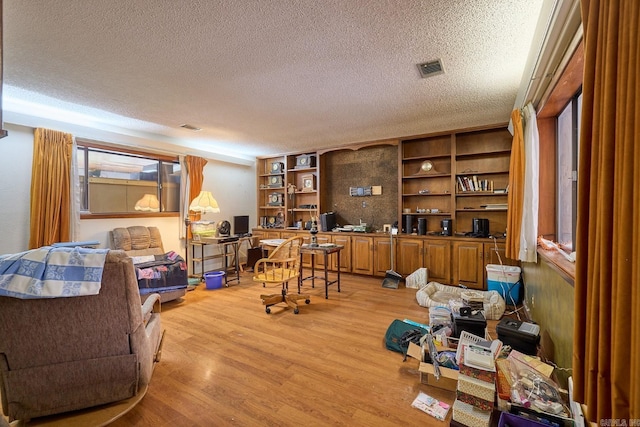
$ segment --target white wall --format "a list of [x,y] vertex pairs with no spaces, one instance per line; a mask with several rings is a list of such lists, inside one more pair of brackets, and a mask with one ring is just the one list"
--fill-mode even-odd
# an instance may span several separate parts
[[0,140],[0,254],[21,252],[27,250],[29,237],[30,207],[30,192],[33,146],[33,129],[5,124],[4,129],[8,130],[8,136]]
[[[10,132],[8,136],[0,140],[0,254],[14,253],[28,250],[30,212],[30,191],[33,145],[33,128],[5,123],[4,128]],[[222,211],[217,214],[205,214],[203,219],[213,221],[227,220],[233,224],[233,215],[250,215],[250,226],[257,224],[255,165],[249,166],[229,163],[217,160],[209,160],[204,169],[204,177],[203,188],[212,192]],[[184,255],[184,242],[179,239],[180,231],[184,226],[177,217],[87,219],[81,221],[78,240],[98,240],[103,248],[108,247],[108,231],[116,227],[136,225],[153,225],[160,228],[165,250],[174,250]],[[65,131],[64,125],[55,129]]]

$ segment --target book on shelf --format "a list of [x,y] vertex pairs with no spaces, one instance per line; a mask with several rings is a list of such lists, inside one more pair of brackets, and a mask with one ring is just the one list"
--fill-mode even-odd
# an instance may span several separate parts
[[470,176],[462,175],[457,177],[458,188],[460,192],[492,192],[494,184],[492,180],[480,179],[475,175]]

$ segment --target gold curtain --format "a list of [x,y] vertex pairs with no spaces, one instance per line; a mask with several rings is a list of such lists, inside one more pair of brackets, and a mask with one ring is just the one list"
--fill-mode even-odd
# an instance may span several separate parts
[[[185,161],[189,178],[189,191],[188,204],[190,204],[198,195],[202,189],[203,177],[203,170],[208,160],[200,157],[187,155]],[[202,214],[193,212],[186,212],[186,216],[192,221],[200,220]],[[191,230],[187,229],[187,238],[192,239]]]
[[586,404],[589,420],[640,418],[640,310],[640,165],[640,34],[640,2],[636,0],[582,0],[585,54],[578,187],[577,252],[575,290],[575,312],[573,361],[574,399]]
[[525,169],[525,163],[524,134],[521,113],[519,109],[512,110],[511,119],[513,127],[513,138],[510,162],[509,177],[508,209],[507,216],[507,231],[505,256],[516,261],[519,257],[520,245],[520,233],[522,225]]
[[40,128],[36,128],[34,134],[30,210],[30,231],[29,248],[32,249],[58,242],[70,240],[70,208],[71,192],[70,183],[72,150],[73,138],[71,134]]

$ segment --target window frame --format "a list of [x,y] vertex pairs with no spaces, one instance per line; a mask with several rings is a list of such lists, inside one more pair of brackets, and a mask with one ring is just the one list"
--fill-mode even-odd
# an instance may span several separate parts
[[[581,103],[580,98],[582,94],[582,86],[580,86],[577,91],[569,100],[567,104],[556,117],[557,121],[556,123],[559,128],[559,117],[570,107],[571,120],[570,125],[570,136],[571,186],[571,210],[572,214],[571,221],[571,248],[567,247],[560,242],[559,229],[560,216],[558,210],[556,209],[558,216],[556,219],[556,235],[560,247],[569,253],[575,250],[576,244],[577,203],[578,191],[577,184],[579,139],[580,131],[579,127],[581,110],[579,108]],[[560,145],[558,140],[556,140],[556,150],[559,151]],[[556,204],[560,203],[560,194],[556,199]],[[559,179],[562,174],[558,174]],[[560,165],[560,161],[558,161],[558,166]],[[557,134],[560,133],[558,128]],[[560,188],[559,184],[556,188]],[[560,172],[557,168],[557,173]]]
[[[76,138],[76,144],[79,150],[82,148],[88,149],[83,153],[88,156],[88,150],[104,151],[111,153],[139,157],[160,162],[175,163],[179,163],[179,159],[177,155],[170,155],[151,152],[133,149],[114,144],[89,140],[81,138]],[[122,218],[168,217],[179,217],[180,211],[170,212],[127,212],[105,213],[91,213],[90,211],[80,210],[80,219],[99,219]],[[88,186],[87,180],[84,195],[85,199],[89,197]],[[157,181],[157,190],[161,194],[161,183]],[[85,157],[85,175],[87,172],[88,165]],[[83,200],[84,205],[88,206],[88,200]]]
[[[581,92],[583,77],[584,51],[582,40],[572,54],[564,70],[560,70],[559,75],[553,86],[548,89],[548,96],[543,99],[538,107],[537,121],[539,134],[540,162],[539,191],[538,234],[549,240],[557,241],[557,138],[557,117],[564,109],[573,97]],[[573,286],[575,278],[575,263],[570,262],[561,254],[556,251],[547,251],[538,247],[538,254],[544,259]]]

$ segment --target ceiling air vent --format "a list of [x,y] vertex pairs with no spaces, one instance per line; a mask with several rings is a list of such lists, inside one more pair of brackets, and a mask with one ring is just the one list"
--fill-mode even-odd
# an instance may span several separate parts
[[430,77],[444,73],[444,69],[440,59],[435,60],[423,63],[417,65],[422,78]]
[[188,130],[195,131],[200,131],[201,129],[201,128],[188,124],[183,124],[179,126],[181,127]]

